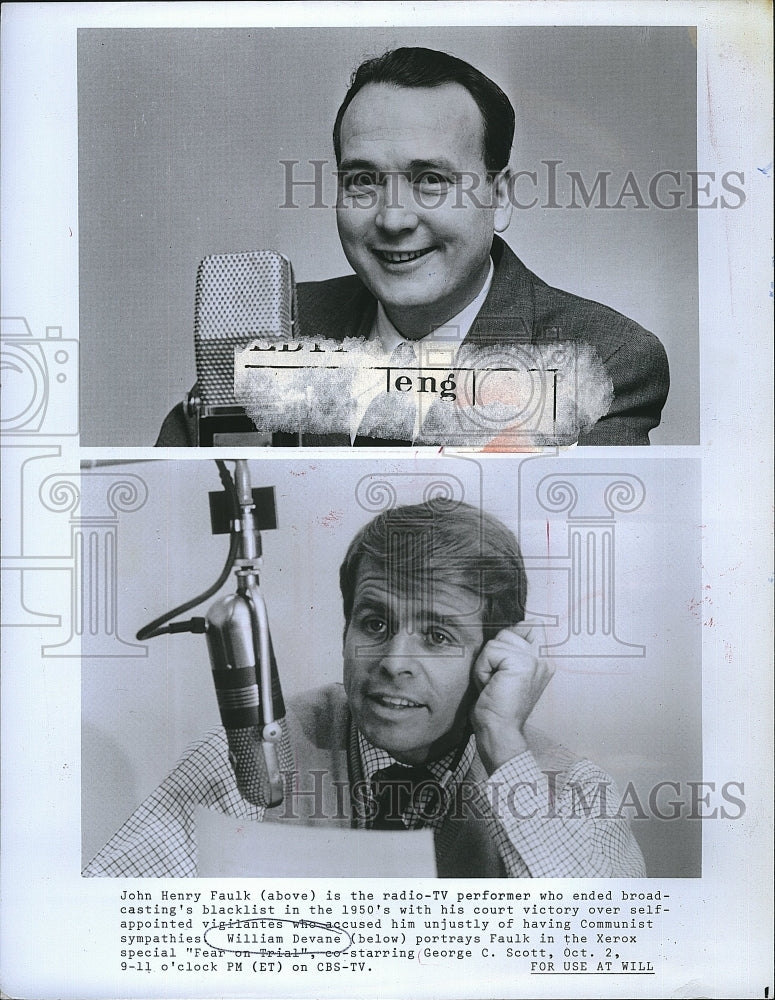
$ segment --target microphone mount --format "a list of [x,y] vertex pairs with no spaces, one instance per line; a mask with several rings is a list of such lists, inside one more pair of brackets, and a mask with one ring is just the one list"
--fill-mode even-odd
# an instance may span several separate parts
[[[260,806],[278,806],[284,798],[278,750],[284,734],[282,720],[285,710],[270,636],[266,606],[258,581],[262,557],[261,530],[277,528],[274,487],[252,488],[246,460],[235,460],[234,481],[223,461],[216,461],[225,490],[209,494],[212,533],[231,535],[227,561],[217,581],[208,590],[158,618],[136,633],[139,641],[164,634],[188,631],[206,634],[219,708],[230,747],[229,756],[242,797]],[[175,623],[170,620],[210,598],[222,588],[234,570],[237,592],[218,599],[204,617]],[[256,743],[261,742],[260,757]]]
[[[266,605],[259,586],[259,570],[262,560],[261,536],[257,525],[256,505],[246,460],[236,460],[234,482],[238,515],[232,520],[231,531],[238,541],[238,555],[234,561],[237,593],[219,600],[209,610],[207,616],[207,635],[214,675],[220,671],[233,672],[233,678],[216,679],[218,698],[224,722],[233,721],[236,728],[258,728],[269,791],[266,804],[272,806],[282,803],[283,789],[278,757],[278,745],[283,732],[274,712],[273,661]],[[245,648],[244,636],[250,634],[252,648]],[[232,765],[237,769],[232,750]],[[245,631],[245,618],[250,628]]]

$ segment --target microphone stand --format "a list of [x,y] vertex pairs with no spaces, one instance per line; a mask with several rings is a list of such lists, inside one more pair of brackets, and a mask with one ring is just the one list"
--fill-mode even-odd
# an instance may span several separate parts
[[206,635],[221,716],[228,736],[231,762],[242,797],[261,806],[277,806],[283,801],[283,785],[278,756],[278,746],[284,732],[274,715],[272,684],[272,655],[266,605],[259,587],[258,568],[261,563],[261,541],[254,517],[255,508],[247,462],[236,459],[234,480],[239,514],[231,523],[232,537],[238,539],[238,553],[234,563],[236,579],[236,593],[219,599],[210,608],[206,617]]

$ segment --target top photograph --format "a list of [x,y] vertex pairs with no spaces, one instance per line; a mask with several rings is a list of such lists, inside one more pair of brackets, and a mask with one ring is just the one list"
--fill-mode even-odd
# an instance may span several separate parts
[[686,27],[446,27],[438,28],[218,28],[80,29],[78,37],[80,372],[81,444],[88,447],[452,447],[503,453],[547,446],[637,446],[699,443],[698,210],[732,210],[745,202],[744,177],[700,170],[697,161],[696,38]]

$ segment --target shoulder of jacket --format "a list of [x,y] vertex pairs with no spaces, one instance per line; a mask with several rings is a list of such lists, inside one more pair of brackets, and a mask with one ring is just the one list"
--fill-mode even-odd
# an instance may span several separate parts
[[628,316],[607,305],[543,283],[539,281],[535,285],[536,307],[536,318],[545,315],[548,319],[545,325],[558,329],[558,337],[563,340],[563,335],[586,340],[596,347],[604,362],[625,345],[632,351],[645,355],[663,353],[663,346],[656,335]]

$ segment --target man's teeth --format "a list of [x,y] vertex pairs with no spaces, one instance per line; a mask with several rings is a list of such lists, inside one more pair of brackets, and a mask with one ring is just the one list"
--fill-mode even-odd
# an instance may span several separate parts
[[402,708],[409,708],[420,707],[420,704],[407,699],[382,695],[377,695],[376,700],[387,707]]
[[412,251],[379,251],[380,255],[388,262],[395,263],[408,262],[420,258],[430,251],[427,249]]

